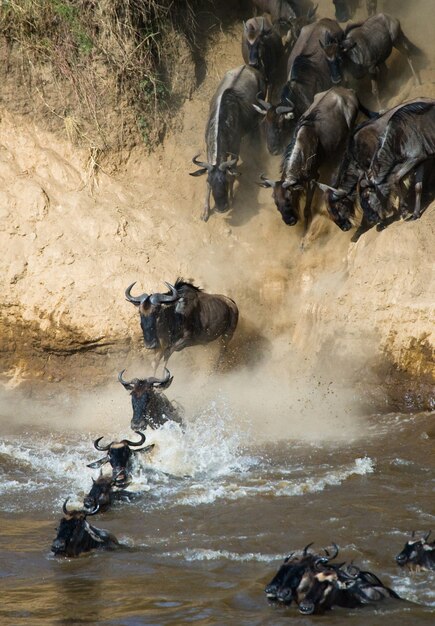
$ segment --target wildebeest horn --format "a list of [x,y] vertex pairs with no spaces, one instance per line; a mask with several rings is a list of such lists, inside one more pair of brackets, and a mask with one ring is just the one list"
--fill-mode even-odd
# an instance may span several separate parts
[[169,303],[173,302],[179,298],[178,293],[175,287],[169,283],[168,284],[165,280],[165,284],[171,292],[171,294],[162,294],[158,293],[150,295],[150,300],[151,304],[156,305],[164,303]]
[[141,441],[139,442],[132,442],[126,439],[123,440],[123,442],[127,444],[130,447],[136,447],[140,446],[145,442],[146,438],[145,434],[139,431],[133,431],[136,432],[141,437]]
[[303,555],[306,556],[309,548],[315,543],[313,542],[312,542],[308,544],[304,547],[303,551]]
[[69,499],[70,499],[69,497],[64,501],[62,509],[64,514],[69,514],[68,509],[67,511],[66,505]]
[[138,306],[142,303],[148,298],[148,294],[144,293],[140,296],[134,297],[131,295],[131,291],[132,287],[136,284],[135,280],[125,291],[125,296],[127,300],[128,301]]
[[415,536],[415,530],[413,530],[411,536],[413,539]]
[[200,153],[198,153],[192,158],[192,162],[196,165],[203,168],[207,169],[209,171],[213,168],[213,167],[214,166],[207,162],[202,162],[197,160],[197,156],[198,157]]
[[221,171],[225,171],[235,166],[237,163],[238,158],[237,157],[233,159],[231,159],[221,163],[219,166],[219,170]]
[[123,369],[118,375],[118,380],[124,387],[125,388],[129,390],[133,389],[134,386],[133,381],[124,381],[122,377],[123,373],[127,370]]
[[276,112],[278,115],[292,113],[294,109],[294,107],[293,106],[289,106],[281,105],[276,107]]
[[430,530],[423,536],[423,540],[426,542],[431,534],[431,530]]
[[258,92],[256,96],[256,99],[259,104],[267,111],[268,110],[272,107],[272,104],[268,102],[267,102],[259,97],[261,93],[262,92]]
[[169,370],[165,367],[165,374],[164,378],[158,379],[160,378],[152,377],[148,378],[147,380],[149,384],[158,385],[162,385],[168,383],[171,378],[171,375]]
[[99,443],[103,438],[105,436],[101,436],[94,441],[94,446],[97,450],[102,451],[108,451],[110,447],[110,444],[106,446],[100,446]]
[[290,553],[286,558],[285,556],[284,563],[286,563],[292,558],[295,553],[296,552],[294,552]]
[[338,546],[334,543],[332,543],[332,545],[335,551],[335,554],[331,556],[330,557],[330,553],[325,549],[325,553],[327,554],[328,558],[328,560],[332,560],[336,558],[338,556],[339,550]]
[[346,191],[342,189],[338,188],[335,188],[326,184],[315,181],[317,185],[323,192],[332,191],[334,195],[335,195],[337,199],[340,198],[344,197],[348,195]]
[[277,185],[276,181],[271,180],[267,178],[264,174],[260,174],[260,179],[264,182],[260,183],[256,183],[259,185],[263,187],[269,188],[273,188]]
[[86,516],[95,515],[99,510],[99,504],[97,503],[95,508],[92,510],[91,511],[87,510],[83,511],[84,512]]

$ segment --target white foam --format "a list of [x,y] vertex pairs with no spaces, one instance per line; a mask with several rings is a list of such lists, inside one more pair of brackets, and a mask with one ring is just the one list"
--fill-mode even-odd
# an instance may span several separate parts
[[237,553],[225,550],[197,549],[187,549],[182,551],[165,553],[163,556],[183,558],[187,561],[200,561],[225,559],[233,561],[246,562],[246,561],[269,562],[280,560],[282,560],[282,555],[257,553]]

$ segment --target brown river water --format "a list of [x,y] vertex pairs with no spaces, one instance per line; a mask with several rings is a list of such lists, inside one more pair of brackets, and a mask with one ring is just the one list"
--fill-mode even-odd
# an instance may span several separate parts
[[[50,551],[63,500],[69,495],[78,502],[98,472],[86,469],[85,464],[102,456],[91,447],[95,433],[78,433],[41,426],[28,428],[3,424],[0,445],[0,526],[0,577],[2,585],[0,625],[37,625],[101,624],[117,626],[199,624],[275,625],[293,624],[410,625],[435,623],[435,573],[414,573],[398,569],[393,558],[400,551],[410,531],[435,529],[434,488],[433,415],[373,415],[362,418],[361,434],[337,443],[313,443],[293,440],[247,446],[242,423],[238,425],[224,403],[216,402],[189,422],[183,434],[178,427],[167,425],[148,438],[158,443],[151,456],[140,456],[132,489],[143,492],[133,503],[118,503],[112,510],[89,519],[95,525],[112,531],[125,546],[114,552],[95,552],[73,559],[54,557]],[[302,617],[295,608],[269,605],[263,590],[286,554],[313,541],[318,549],[335,541],[340,547],[340,558],[371,570],[407,600],[356,610],[335,609],[324,616]],[[106,437],[125,437],[127,432],[111,432]]]

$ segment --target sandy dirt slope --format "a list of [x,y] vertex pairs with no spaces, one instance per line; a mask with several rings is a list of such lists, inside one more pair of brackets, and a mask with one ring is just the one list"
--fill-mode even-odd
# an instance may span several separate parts
[[[226,215],[213,215],[206,224],[199,220],[206,181],[189,177],[192,156],[203,147],[203,133],[210,97],[225,70],[240,64],[239,47],[240,25],[220,34],[207,57],[208,76],[179,114],[180,132],[169,137],[151,157],[139,149],[117,167],[112,164],[95,165],[91,155],[77,151],[65,140],[2,108],[0,126],[0,230],[1,264],[0,346],[3,381],[12,387],[24,380],[65,381],[76,386],[112,380],[116,371],[129,366],[132,376],[150,372],[148,356],[143,353],[136,309],[124,301],[123,289],[136,279],[138,291],[162,290],[162,280],[174,281],[177,276],[191,277],[209,291],[231,295],[240,305],[241,321],[226,375],[252,371],[260,378],[281,376],[286,385],[302,372],[309,378],[315,372],[376,395],[377,400],[394,397],[398,403],[428,408],[433,400],[434,281],[433,276],[435,204],[415,223],[396,223],[383,232],[370,231],[356,243],[350,243],[351,233],[342,233],[320,213],[301,247],[301,227],[286,228],[271,202],[270,193],[254,185],[260,172],[277,175],[279,164],[254,143],[245,148],[234,210]],[[172,357],[171,368],[180,379],[212,367],[217,349],[193,349]],[[390,97],[392,102],[420,95],[435,97],[434,75],[430,68],[422,73],[423,85],[415,89],[408,73]],[[320,12],[330,14],[329,2],[320,2]],[[404,23],[414,27],[416,17],[405,17]],[[424,48],[417,32],[414,40]],[[249,386],[249,375],[242,384]]]

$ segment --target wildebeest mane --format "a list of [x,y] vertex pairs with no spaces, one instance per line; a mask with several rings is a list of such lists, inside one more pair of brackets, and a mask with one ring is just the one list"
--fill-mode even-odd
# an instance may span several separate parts
[[281,166],[281,170],[283,170],[288,159],[291,155],[293,151],[297,138],[298,133],[301,128],[305,126],[313,126],[318,117],[318,111],[312,111],[305,117],[300,118],[296,126],[291,140],[287,146],[283,155]]
[[422,114],[430,110],[434,105],[430,102],[412,102],[401,107],[390,117],[389,123],[390,125],[393,121],[407,121],[407,117],[411,114]]
[[185,280],[181,277],[178,277],[175,282],[174,287],[178,290],[184,287],[188,287],[193,289],[198,292],[202,291],[202,289],[201,288],[196,286],[191,282]]

